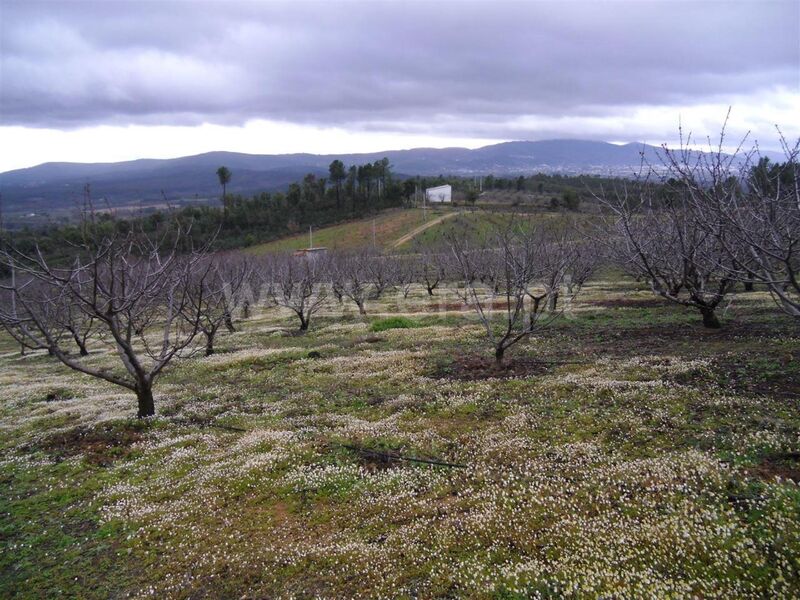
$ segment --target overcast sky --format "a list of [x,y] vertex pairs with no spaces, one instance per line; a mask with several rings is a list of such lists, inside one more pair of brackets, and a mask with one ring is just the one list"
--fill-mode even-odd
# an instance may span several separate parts
[[679,120],[700,137],[717,134],[729,106],[733,107],[729,129],[731,140],[750,130],[763,148],[778,148],[775,123],[790,137],[800,136],[800,0],[656,1],[463,2],[431,0],[415,2],[260,2],[68,1],[43,2],[0,0],[0,171],[53,160],[112,161],[142,157],[170,157],[215,150],[273,153],[306,151],[332,153],[430,146],[479,146],[503,140],[569,138],[674,143]]

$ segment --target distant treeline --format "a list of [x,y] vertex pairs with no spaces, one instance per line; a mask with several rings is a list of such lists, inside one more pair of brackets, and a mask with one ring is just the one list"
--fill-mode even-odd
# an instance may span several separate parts
[[[175,220],[191,228],[191,235],[183,238],[184,243],[203,244],[213,239],[217,249],[228,249],[247,246],[303,231],[310,225],[317,227],[365,216],[387,208],[403,206],[409,197],[402,182],[392,174],[388,159],[347,168],[339,160],[331,162],[329,178],[308,174],[301,181],[290,184],[286,192],[263,192],[250,197],[232,194],[221,195],[220,206],[191,206],[120,219],[112,212],[93,212],[93,227],[98,235],[105,230],[137,230],[153,235],[169,230],[167,224]],[[27,228],[2,234],[13,235],[16,246],[31,252],[37,247],[48,256],[70,256],[72,246],[79,245],[85,232],[83,224],[69,223],[34,229]],[[91,190],[87,187],[84,203],[85,213],[92,210]],[[228,172],[230,178],[235,179],[236,172]]]
[[619,183],[619,178],[604,177],[595,175],[568,175],[539,173],[531,176],[498,177],[493,175],[469,177],[443,176],[417,178],[423,188],[446,184],[453,185],[454,191],[467,192],[473,189],[479,189],[485,191],[495,190],[516,191],[522,191],[534,193],[559,195],[569,190],[581,193],[598,192],[602,189]]
[[[286,192],[263,192],[249,197],[226,193],[218,206],[190,206],[124,218],[116,216],[113,211],[95,213],[96,227],[121,230],[136,229],[155,234],[165,228],[165,223],[174,219],[191,226],[191,241],[197,245],[215,237],[215,245],[221,249],[244,247],[272,240],[303,231],[309,226],[319,227],[351,219],[364,217],[387,208],[412,206],[421,199],[425,188],[449,183],[465,202],[475,202],[478,190],[524,190],[561,196],[566,193],[585,195],[588,190],[599,190],[603,184],[609,185],[614,180],[595,177],[574,177],[540,174],[527,177],[508,178],[489,176],[481,178],[447,176],[401,178],[393,173],[388,159],[347,167],[337,159],[330,164],[328,178],[308,174],[301,181],[290,184]],[[71,245],[78,245],[83,234],[80,224],[49,225],[38,229],[26,228],[12,232],[18,245],[32,252],[37,245],[49,256],[69,255]],[[84,205],[88,210],[92,206],[91,190],[87,187]],[[235,180],[236,172],[229,174]]]
[[[595,176],[536,175],[512,177],[465,177],[461,176],[403,177],[394,174],[387,158],[379,161],[346,167],[339,159],[330,164],[328,178],[309,174],[300,181],[290,184],[285,192],[263,192],[249,197],[221,192],[220,206],[190,206],[122,218],[111,212],[96,211],[92,216],[97,231],[134,229],[153,235],[169,230],[168,223],[176,220],[191,228],[191,234],[184,243],[203,244],[213,239],[217,249],[229,249],[249,246],[304,231],[310,226],[319,227],[366,216],[388,208],[413,206],[421,200],[425,188],[445,184],[451,184],[459,201],[472,204],[479,200],[479,191],[503,190],[528,192],[553,197],[552,205],[573,210],[595,193],[612,188],[620,180]],[[2,236],[13,235],[17,247],[33,252],[37,246],[46,256],[67,258],[72,252],[71,248],[80,244],[84,232],[80,223],[65,223],[36,229],[24,228],[12,232],[4,231]],[[92,205],[91,190],[87,186],[84,207],[89,212]],[[235,180],[236,172],[227,172]]]
[[485,176],[465,177],[443,176],[418,178],[417,181],[421,189],[438,185],[449,184],[453,187],[454,198],[469,204],[480,204],[483,200],[481,193],[496,193],[488,197],[489,201],[495,203],[509,203],[516,206],[520,202],[519,195],[523,194],[537,197],[540,206],[543,200],[553,209],[577,210],[583,202],[593,202],[595,195],[600,195],[620,184],[620,178],[605,177],[596,175],[570,175],[537,173],[529,176],[522,175],[509,177],[502,177],[491,175]]

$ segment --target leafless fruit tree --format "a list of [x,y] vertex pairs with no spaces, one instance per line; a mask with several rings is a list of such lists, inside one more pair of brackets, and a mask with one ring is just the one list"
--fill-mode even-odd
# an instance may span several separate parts
[[414,284],[417,283],[418,275],[418,262],[417,257],[400,255],[392,258],[394,277],[395,284],[402,294],[403,298],[407,299]]
[[312,316],[321,310],[327,297],[328,291],[326,279],[330,271],[330,257],[322,255],[297,256],[289,255],[277,255],[268,258],[263,272],[265,279],[267,293],[275,304],[286,308],[294,312],[300,322],[299,331],[304,332],[308,330]]
[[367,299],[372,295],[374,288],[368,263],[376,258],[374,253],[367,249],[339,252],[331,256],[330,271],[332,284],[342,296],[347,298],[358,306],[359,313],[363,316],[367,315],[366,306]]
[[234,311],[248,301],[243,295],[244,287],[249,283],[252,266],[250,261],[241,255],[231,253],[207,256],[191,274],[188,289],[189,302],[185,308],[185,317],[190,321],[196,314],[200,317],[198,325],[201,333],[205,338],[205,356],[213,355],[216,336],[223,325],[229,332],[234,332]]
[[[165,237],[154,239],[137,232],[95,233],[91,224],[71,263],[53,266],[40,252],[26,253],[8,244],[2,249],[2,257],[17,275],[13,284],[5,282],[2,287],[13,297],[13,306],[0,306],[0,319],[35,347],[45,348],[69,368],[132,390],[137,396],[139,418],[154,415],[153,384],[173,358],[193,351],[192,342],[200,330],[201,312],[192,309],[189,293],[190,282],[206,253],[206,248],[181,255],[176,252],[184,232],[173,233],[169,245]],[[93,345],[105,347],[120,359],[119,368],[111,370],[93,365],[84,358],[68,352],[67,341],[73,337],[65,335],[77,316],[84,322],[91,322]]]
[[0,316],[0,326],[18,343],[22,354],[29,350],[46,350],[52,355],[43,339],[32,337],[26,333],[32,324],[31,318],[24,307],[20,307],[14,291],[17,285],[25,288],[30,298],[39,300],[34,304],[39,310],[39,318],[52,324],[54,336],[61,340],[70,337],[70,328],[75,332],[75,338],[81,355],[88,355],[86,338],[91,328],[82,327],[74,310],[69,310],[51,300],[50,290],[47,285],[26,275],[20,275],[13,270],[11,280],[0,292],[0,306],[5,307]]
[[568,301],[573,300],[580,291],[584,283],[590,278],[601,258],[601,254],[589,240],[581,227],[571,220],[561,219],[540,224],[538,230],[540,238],[539,259],[540,278],[536,285],[529,287],[528,294],[532,303],[530,313],[532,318],[536,318],[542,301],[548,312],[555,313],[559,311],[559,301],[564,293]]
[[[691,197],[683,182],[673,179],[665,179],[656,183],[646,176],[636,181],[622,184],[610,193],[596,196],[608,210],[605,225],[604,239],[616,262],[629,273],[646,278],[655,293],[672,302],[696,309],[701,313],[704,326],[715,329],[721,326],[714,310],[733,289],[736,281],[729,275],[734,263],[717,236],[706,228],[698,217]],[[726,188],[721,188],[714,193],[727,194]]]
[[727,155],[721,152],[725,133],[723,128],[717,150],[701,154],[688,152],[683,147],[676,151],[665,150],[665,161],[671,175],[687,196],[701,225],[717,240],[728,260],[719,260],[719,266],[729,278],[743,282],[749,287],[754,283],[763,284],[785,313],[800,319],[800,165],[798,161],[800,139],[790,146],[781,134],[780,141],[784,151],[785,163],[772,163],[769,158],[760,156],[756,148]]
[[431,248],[421,248],[419,254],[420,261],[419,266],[419,273],[420,281],[424,286],[429,296],[433,296],[436,289],[445,278],[446,274],[446,266],[450,258],[449,249],[445,247],[436,246]]
[[371,290],[369,294],[369,300],[378,300],[389,289],[395,285],[397,276],[394,259],[381,254],[373,250],[366,250],[363,254],[363,266],[365,274],[371,284]]
[[[537,303],[526,306],[526,299],[532,296],[531,288],[541,282],[553,266],[558,273],[564,273],[564,265],[544,264],[543,259],[547,239],[532,223],[496,226],[481,242],[471,243],[467,236],[452,231],[448,236],[450,249],[454,265],[454,273],[484,328],[487,340],[493,346],[495,360],[498,365],[502,364],[507,350],[555,318],[555,313],[545,313],[541,304]],[[551,261],[555,261],[555,252],[551,250]],[[561,284],[550,279],[548,285]]]

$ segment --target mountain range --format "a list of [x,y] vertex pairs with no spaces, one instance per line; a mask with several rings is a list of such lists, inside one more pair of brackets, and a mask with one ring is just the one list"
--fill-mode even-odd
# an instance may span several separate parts
[[218,198],[220,191],[215,169],[225,165],[234,175],[227,191],[246,195],[259,192],[280,190],[309,173],[324,177],[332,160],[339,159],[347,165],[370,163],[387,156],[394,172],[400,176],[429,175],[487,175],[506,176],[542,172],[572,174],[630,175],[639,167],[642,151],[649,161],[658,162],[657,147],[636,143],[622,145],[586,140],[509,141],[476,149],[456,148],[423,148],[356,154],[330,155],[301,154],[259,155],[225,152],[213,152],[172,159],[144,159],[112,163],[80,163],[56,162],[0,173],[0,188],[4,213],[40,213],[74,208],[82,201],[84,186],[90,184],[94,201],[113,207],[133,207],[152,206],[167,202],[174,204]]

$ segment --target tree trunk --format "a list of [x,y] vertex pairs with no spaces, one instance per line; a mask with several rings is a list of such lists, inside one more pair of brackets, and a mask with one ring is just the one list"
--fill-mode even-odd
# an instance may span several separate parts
[[556,311],[558,302],[558,292],[554,292],[549,295],[548,301],[548,311],[552,312]]
[[366,316],[367,314],[364,304],[364,302],[357,302],[358,308],[359,308],[359,312],[362,316]]
[[428,285],[429,286],[426,286],[428,294],[432,297],[434,294],[433,292],[434,288]]
[[153,416],[155,413],[154,402],[151,384],[139,384],[136,391],[138,403],[138,409],[137,418],[143,418]]
[[708,328],[718,329],[722,327],[715,313],[713,308],[702,308],[701,312],[703,320],[703,325]]
[[534,329],[538,314],[539,310],[540,303],[543,298],[543,295],[538,297],[533,297],[533,304],[529,318],[529,328],[531,331]]
[[504,357],[505,348],[501,347],[497,347],[495,351],[495,365],[498,367],[502,366]]
[[205,356],[210,356],[214,354],[214,333],[206,333],[206,339],[207,339],[206,343]]
[[301,332],[304,332],[308,330],[309,324],[309,319],[305,318],[304,316],[300,315],[299,317],[301,322],[300,329]]
[[75,342],[79,349],[80,356],[88,356],[89,353],[87,349],[85,344],[78,335],[73,334],[73,338]]
[[753,281],[755,274],[751,271],[747,269],[747,273],[748,279],[744,283],[744,288],[745,292],[750,292],[754,291],[754,286]]

